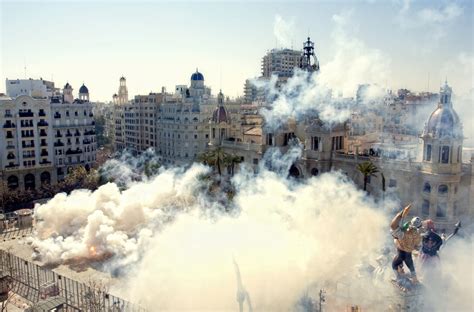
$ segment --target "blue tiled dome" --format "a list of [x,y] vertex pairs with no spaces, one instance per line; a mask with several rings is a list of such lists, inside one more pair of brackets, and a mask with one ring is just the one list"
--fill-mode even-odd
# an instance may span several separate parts
[[204,81],[204,77],[201,73],[196,70],[196,72],[192,74],[191,79],[193,81]]
[[80,93],[89,93],[88,89],[84,84],[80,87],[79,92]]

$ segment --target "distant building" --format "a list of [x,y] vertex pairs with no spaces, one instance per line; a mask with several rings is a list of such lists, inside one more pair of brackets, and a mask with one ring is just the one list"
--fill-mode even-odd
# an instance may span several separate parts
[[299,68],[300,66],[302,53],[298,50],[284,49],[271,49],[262,59],[262,77],[269,78],[273,75],[275,75],[279,78],[286,79],[292,76],[295,68]]
[[35,189],[46,183],[53,184],[64,178],[66,172],[76,166],[81,165],[88,169],[92,166],[95,160],[95,132],[92,109],[92,105],[89,101],[88,89],[83,85],[80,90],[78,99],[73,99],[72,88],[68,83],[64,88],[62,93],[54,87],[54,83],[41,80],[6,80],[7,95],[0,98],[0,122],[3,126],[3,133],[0,137],[0,146],[6,147],[0,151],[0,167],[2,171],[2,178],[10,189]]

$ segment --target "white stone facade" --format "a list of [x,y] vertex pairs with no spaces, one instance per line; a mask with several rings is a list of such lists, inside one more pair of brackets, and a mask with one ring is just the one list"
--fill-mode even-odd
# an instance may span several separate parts
[[[7,90],[12,90],[12,97],[8,94],[0,99],[0,122],[4,130],[0,138],[0,146],[6,146],[0,152],[0,157],[3,181],[11,188],[36,189],[45,183],[54,184],[59,180],[63,179],[67,170],[78,165],[91,168],[95,160],[96,149],[95,136],[95,129],[91,102],[83,100],[74,100],[70,103],[66,101],[73,90],[68,83],[65,87],[65,94],[60,93],[51,82],[46,83],[52,95],[43,93],[45,84],[43,80],[32,80],[33,89],[25,92],[32,95],[18,95],[18,88],[8,88],[9,81],[7,79]],[[39,90],[34,90],[34,85],[39,86]]]

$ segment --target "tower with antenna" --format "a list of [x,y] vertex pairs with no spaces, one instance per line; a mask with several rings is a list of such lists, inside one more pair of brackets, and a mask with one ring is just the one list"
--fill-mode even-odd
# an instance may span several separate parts
[[300,68],[306,71],[312,72],[317,71],[319,71],[319,62],[315,54],[314,49],[314,42],[311,41],[309,36],[307,39],[308,40],[303,43],[303,53],[300,60]]

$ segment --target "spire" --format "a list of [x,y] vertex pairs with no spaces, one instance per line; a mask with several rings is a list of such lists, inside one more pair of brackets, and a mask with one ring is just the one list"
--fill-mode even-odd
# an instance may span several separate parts
[[303,44],[303,52],[300,61],[300,68],[306,71],[310,71],[311,72],[315,71],[319,71],[319,63],[316,56],[315,57],[314,48],[314,41],[313,43],[308,35],[307,42],[306,40]]

